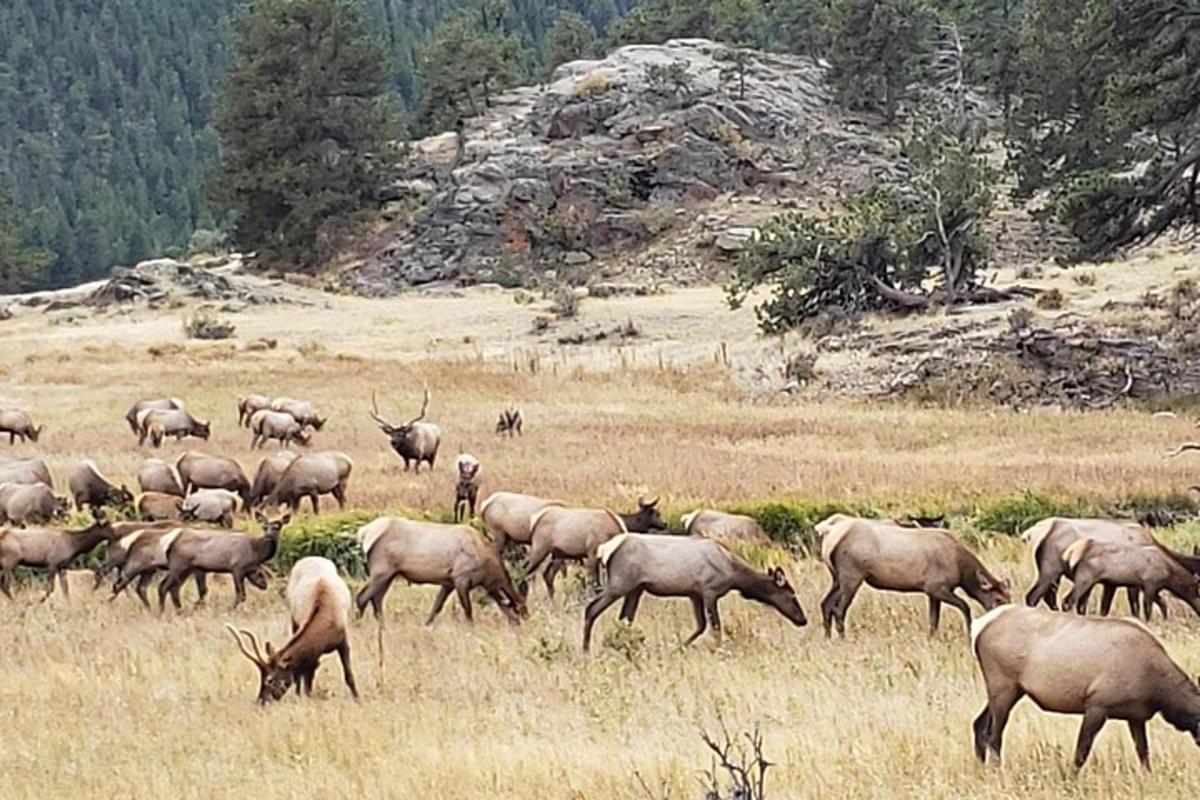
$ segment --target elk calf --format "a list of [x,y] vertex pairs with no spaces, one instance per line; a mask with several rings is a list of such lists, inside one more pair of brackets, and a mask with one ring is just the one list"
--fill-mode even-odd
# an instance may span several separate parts
[[9,523],[22,527],[28,524],[46,524],[66,517],[68,499],[56,496],[50,488],[44,484],[0,484],[0,523]]
[[1078,770],[1088,758],[1095,737],[1108,719],[1125,720],[1129,728],[1142,768],[1149,769],[1149,749],[1145,722],[1160,712],[1168,723],[1191,736],[1200,746],[1200,690],[1168,654],[1159,640],[1141,623],[1131,619],[1108,619],[1057,614],[1041,609],[1004,605],[983,615],[971,625],[972,644],[987,688],[987,703],[973,723],[975,753],[984,762],[989,754],[999,763],[1003,734],[1012,708],[1026,694],[1044,711],[1083,715],[1073,760]]
[[139,439],[139,445],[143,445],[148,437],[155,448],[161,447],[165,437],[172,436],[177,442],[188,436],[204,440],[211,437],[211,423],[207,421],[199,421],[184,409],[145,409],[139,413],[137,419]]
[[237,405],[238,411],[239,426],[246,427],[250,427],[250,420],[256,412],[263,410],[270,409],[272,404],[272,399],[264,395],[258,394],[251,394],[244,397],[239,397]]
[[332,562],[322,557],[306,557],[297,562],[290,573],[286,592],[290,613],[292,636],[277,650],[267,643],[264,656],[253,633],[226,625],[234,636],[242,653],[258,667],[260,675],[259,704],[280,700],[294,683],[297,692],[311,696],[315,674],[322,656],[331,652],[338,652],[345,682],[352,696],[357,699],[358,695],[351,667],[348,635],[351,597],[349,589]]
[[127,506],[133,502],[133,495],[124,484],[117,486],[102,475],[94,462],[90,460],[84,460],[78,464],[69,476],[68,485],[77,510],[81,510],[86,506],[94,509],[105,506]]
[[440,585],[440,589],[425,625],[431,625],[441,611],[451,592],[455,591],[467,621],[474,619],[469,591],[482,586],[512,623],[517,623],[525,613],[524,599],[516,590],[500,558],[471,526],[422,522],[393,517],[382,517],[358,529],[357,538],[367,559],[369,580],[355,598],[359,615],[371,603],[376,619],[381,617],[384,598],[394,579],[400,576],[411,583]]
[[279,441],[281,447],[286,447],[293,442],[302,446],[308,446],[312,438],[303,425],[288,413],[270,410],[260,410],[251,417],[250,424],[252,434],[251,449],[257,449],[265,445],[267,441],[274,439]]
[[31,441],[36,443],[44,429],[44,426],[35,426],[28,412],[16,409],[9,409],[0,411],[0,435],[8,433],[10,445],[15,443],[16,439],[20,438],[22,442]]
[[183,500],[180,511],[183,520],[217,523],[226,528],[232,527],[233,517],[238,508],[239,497],[236,493],[223,489],[199,489]]
[[624,599],[620,616],[626,622],[633,622],[643,592],[658,596],[686,597],[691,600],[697,628],[684,644],[689,645],[705,631],[710,622],[716,637],[720,641],[722,628],[717,603],[727,593],[736,590],[745,598],[773,607],[795,625],[802,626],[808,623],[795,592],[781,567],[760,573],[718,542],[706,538],[639,534],[621,534],[598,547],[598,557],[607,570],[607,581],[601,594],[589,603],[584,614],[583,651],[589,650],[593,624],[600,614],[618,600]]
[[1134,545],[1100,542],[1084,537],[1073,544],[1063,553],[1074,585],[1064,604],[1064,610],[1074,609],[1080,614],[1085,613],[1089,594],[1097,583],[1102,584],[1108,593],[1117,587],[1135,588],[1144,595],[1144,619],[1149,622],[1155,603],[1167,614],[1160,593],[1164,589],[1187,603],[1200,615],[1200,586],[1195,575],[1186,569],[1156,542],[1148,545]]
[[464,517],[474,517],[479,489],[479,477],[480,463],[473,455],[461,452],[456,460],[456,467],[458,478],[455,491],[454,514],[455,523],[463,522]]
[[137,402],[127,411],[125,418],[132,432],[136,435],[140,434],[139,415],[146,410],[183,410],[185,406],[184,402],[177,398],[159,398],[161,399],[142,400]]
[[950,535],[939,530],[906,528],[889,521],[868,520],[836,515],[816,526],[821,536],[821,553],[833,579],[833,585],[821,604],[825,636],[830,637],[832,623],[836,622],[839,634],[844,638],[846,612],[863,582],[877,589],[902,592],[920,592],[928,595],[930,636],[939,628],[941,603],[948,603],[961,611],[969,628],[972,613],[966,602],[954,592],[959,588],[987,610],[1009,601],[1007,585],[997,580],[972,553]]

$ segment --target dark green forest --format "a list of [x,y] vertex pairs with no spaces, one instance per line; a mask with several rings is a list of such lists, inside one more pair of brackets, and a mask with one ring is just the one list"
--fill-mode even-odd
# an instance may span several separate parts
[[[793,267],[798,275],[828,277],[817,294],[788,294],[792,304],[833,296],[895,301],[933,266],[944,273],[949,298],[970,290],[972,275],[988,258],[980,226],[991,212],[998,177],[986,158],[987,140],[1004,140],[1007,172],[1020,200],[1033,200],[1038,213],[1064,224],[1077,241],[1068,258],[1107,258],[1121,249],[1200,222],[1200,0],[295,0],[256,0],[195,0],[8,0],[0,9],[0,290],[68,284],[103,274],[111,265],[220,243],[273,250],[281,264],[310,269],[320,265],[319,231],[341,230],[370,204],[382,142],[448,128],[485,107],[490,95],[518,82],[542,79],[557,64],[622,44],[689,37],[823,58],[835,100],[908,138],[914,184],[848,202],[845,224],[814,227],[812,220],[778,220],[779,252],[742,267],[745,286]],[[320,141],[262,126],[259,108],[268,101],[275,115],[340,142],[339,169],[311,170]],[[863,241],[901,241],[900,231],[926,244],[862,265]],[[287,79],[304,73],[330,81],[317,102]],[[921,231],[950,224],[940,247],[931,249]],[[824,237],[830,246],[793,248],[785,243],[798,236],[808,244]],[[369,91],[353,79],[360,70],[371,76]],[[293,44],[299,29],[312,45]],[[348,103],[358,111],[338,120]],[[287,186],[264,193],[273,180]]]

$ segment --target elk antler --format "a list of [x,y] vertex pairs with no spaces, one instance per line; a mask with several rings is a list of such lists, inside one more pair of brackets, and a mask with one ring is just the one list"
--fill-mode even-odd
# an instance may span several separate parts
[[1176,457],[1187,451],[1200,451],[1200,442],[1188,442],[1180,445],[1170,452],[1168,454],[1169,457]]
[[[240,631],[230,624],[226,623],[225,627],[229,630],[234,637],[240,650],[246,657],[257,665],[262,666],[264,662],[259,653],[256,640],[253,640],[253,635],[244,629]],[[243,634],[250,636],[255,646],[255,652],[251,653],[242,637]]]
[[379,413],[377,398],[377,392],[372,391],[372,409],[370,415],[379,425],[384,432],[389,435],[397,429],[385,420]]
[[423,404],[419,413],[416,417],[409,421],[408,425],[412,425],[424,418],[426,414],[430,400],[430,390],[427,385],[424,390]]

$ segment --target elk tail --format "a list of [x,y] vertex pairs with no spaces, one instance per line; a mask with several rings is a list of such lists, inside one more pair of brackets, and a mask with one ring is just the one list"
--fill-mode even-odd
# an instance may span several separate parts
[[1063,553],[1063,558],[1067,565],[1069,571],[1073,573],[1090,548],[1092,543],[1091,538],[1081,538],[1069,546]]
[[610,560],[617,550],[630,538],[631,534],[627,533],[621,533],[600,545],[597,549],[597,555],[601,565],[607,568]]
[[683,515],[681,519],[684,529],[685,534],[691,534],[692,522],[698,517],[701,512],[699,509]]
[[492,493],[485,498],[478,510],[478,514],[481,518],[489,506],[497,497],[499,493]]
[[852,530],[852,518],[845,517],[828,526],[822,531],[819,526],[831,522],[827,520],[818,526],[818,531],[821,535],[821,558],[835,578],[836,570],[833,560],[836,550],[840,544]]
[[391,517],[384,516],[377,519],[363,526],[357,531],[356,538],[362,549],[365,557],[369,558],[371,550],[379,540],[387,531],[392,521]]
[[529,529],[531,536],[545,515],[554,506],[547,506],[534,513],[534,515],[530,518]]

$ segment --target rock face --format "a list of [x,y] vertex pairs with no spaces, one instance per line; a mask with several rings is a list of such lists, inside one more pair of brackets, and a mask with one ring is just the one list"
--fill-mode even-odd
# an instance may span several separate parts
[[263,304],[287,302],[283,296],[227,272],[203,268],[171,259],[157,259],[143,262],[131,268],[113,268],[111,277],[84,300],[87,305],[99,307],[143,301],[152,305],[190,298],[206,300],[223,300],[235,303]]
[[[559,67],[548,86],[517,88],[493,99],[487,113],[464,124],[463,129],[416,142],[388,196],[380,198],[387,208],[418,207],[407,220],[397,214],[364,263],[341,278],[347,289],[377,295],[436,281],[485,282],[515,270],[584,264],[607,251],[646,242],[671,225],[674,209],[700,204],[728,192],[805,194],[818,185],[826,155],[844,161],[875,149],[867,134],[848,134],[830,115],[822,70],[808,59],[755,53],[746,65],[743,96],[729,48],[704,40],[677,40],[661,45],[623,47],[601,60],[572,62]],[[855,163],[862,175],[849,179],[865,185],[886,162],[879,153]]]

